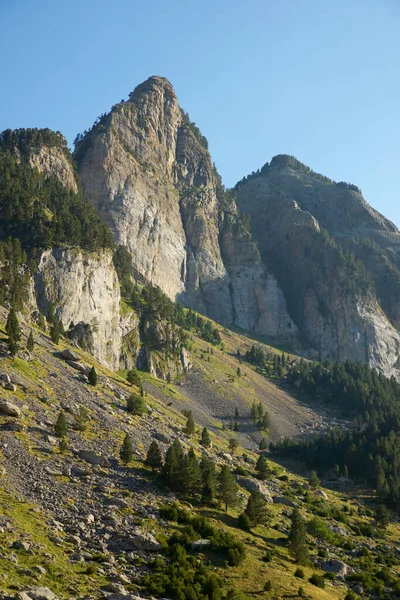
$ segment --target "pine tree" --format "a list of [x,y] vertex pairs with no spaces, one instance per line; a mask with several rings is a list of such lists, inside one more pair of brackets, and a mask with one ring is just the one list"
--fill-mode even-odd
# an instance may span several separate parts
[[258,478],[263,481],[264,481],[268,478],[269,470],[267,461],[264,455],[260,455],[257,461],[256,466],[256,470],[258,474]]
[[237,377],[241,377],[241,370],[239,366],[237,368]]
[[235,418],[234,422],[233,431],[237,432],[239,429],[237,420]]
[[65,413],[61,411],[58,416],[57,420],[54,427],[55,431],[55,435],[60,438],[65,437],[67,434],[67,423]]
[[132,369],[127,372],[127,373],[126,377],[128,382],[132,385],[139,387],[141,383],[141,378],[139,373],[136,369]]
[[83,407],[81,407],[75,417],[74,429],[78,431],[84,431],[86,430],[89,417],[89,414],[87,410]]
[[260,491],[254,490],[249,497],[245,513],[248,517],[252,528],[260,524],[266,524],[269,519],[269,514],[267,509],[266,502]]
[[253,422],[254,423],[258,422],[257,421],[258,412],[257,411],[257,405],[254,401],[251,408],[251,413],[250,415]]
[[267,449],[267,442],[266,438],[263,437],[261,441],[260,440],[259,449],[261,451],[263,451]]
[[298,508],[295,508],[292,513],[291,518],[291,527],[288,539],[290,552],[297,563],[302,564],[306,564],[308,559],[308,549],[306,541],[306,531],[305,522]]
[[267,411],[266,410],[261,421],[261,428],[265,430],[270,428],[270,419],[269,415]]
[[126,434],[121,447],[120,452],[120,457],[122,461],[126,464],[132,460],[133,456],[133,448],[131,440],[128,434]]
[[233,438],[229,439],[229,449],[231,454],[233,455],[238,446],[238,442],[236,438]]
[[60,452],[64,453],[64,452],[68,451],[68,444],[65,438],[61,438],[59,445],[59,448]]
[[131,394],[127,400],[127,411],[135,415],[142,415],[147,413],[147,407],[143,397],[137,394]]
[[262,420],[264,412],[263,406],[261,400],[257,406],[257,421]]
[[145,464],[151,468],[153,473],[157,469],[161,468],[163,464],[163,459],[161,451],[158,445],[154,439],[150,446],[146,457]]
[[205,448],[209,448],[211,445],[211,438],[208,431],[206,427],[204,427],[202,431],[201,440],[200,442],[203,447]]
[[97,377],[97,373],[94,366],[93,365],[89,373],[88,380],[89,384],[96,387],[98,378]]
[[190,437],[194,432],[195,434],[195,424],[192,413],[190,410],[187,416],[187,419],[185,427],[185,433]]
[[30,352],[32,352],[34,348],[35,343],[34,341],[33,332],[31,328],[30,333],[27,342],[27,350]]
[[196,494],[200,492],[202,485],[202,478],[199,464],[192,447],[191,447],[187,455],[183,457],[182,466],[179,473],[178,482],[179,489],[189,495]]
[[233,507],[237,505],[238,501],[238,490],[236,481],[234,476],[228,466],[224,465],[221,469],[220,473],[218,477],[219,489],[219,496],[222,501],[225,505],[225,510],[228,511],[228,506]]
[[235,409],[235,419],[239,419],[239,411],[237,407]]
[[234,420],[235,419],[231,418],[229,424],[229,428],[232,432],[234,429]]
[[164,464],[162,468],[162,475],[166,482],[173,488],[178,476],[179,472],[181,468],[184,455],[182,447],[178,438],[176,438],[173,443],[168,449],[165,456]]
[[55,317],[54,306],[52,302],[50,301],[49,303],[47,315],[47,319],[48,323],[53,324],[55,321]]
[[312,489],[316,489],[319,485],[320,484],[320,480],[316,472],[317,471],[312,471],[309,477],[308,482],[310,486]]
[[217,495],[218,483],[215,468],[215,464],[213,460],[203,455],[200,465],[203,489],[202,487],[202,496],[204,501],[208,503],[214,501]]
[[17,342],[21,339],[21,332],[16,312],[14,307],[12,307],[9,312],[7,319],[6,326],[6,331],[9,338]]
[[54,322],[52,326],[50,331],[50,335],[51,339],[54,344],[58,345],[60,337],[60,332],[59,323],[57,319],[54,319]]
[[13,339],[15,338],[9,338],[8,342],[7,343],[10,355],[13,359],[15,357],[18,351],[18,347],[17,342]]

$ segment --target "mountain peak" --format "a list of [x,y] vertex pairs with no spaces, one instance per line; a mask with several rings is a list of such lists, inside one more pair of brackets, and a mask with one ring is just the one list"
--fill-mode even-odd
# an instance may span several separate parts
[[168,79],[164,77],[155,75],[150,77],[146,80],[137,86],[129,95],[129,99],[133,100],[142,95],[143,94],[155,92],[157,90],[163,90],[166,94],[171,96],[176,99],[176,93],[172,85]]

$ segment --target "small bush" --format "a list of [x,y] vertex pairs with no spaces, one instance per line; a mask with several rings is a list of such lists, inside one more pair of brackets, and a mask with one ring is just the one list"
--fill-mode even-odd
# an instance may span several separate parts
[[294,572],[295,577],[302,579],[306,578],[305,577],[305,574],[303,569],[299,567],[297,567],[295,573]]
[[320,575],[316,573],[312,573],[314,574],[309,578],[309,582],[319,588],[324,589],[325,587],[325,582],[324,578]]

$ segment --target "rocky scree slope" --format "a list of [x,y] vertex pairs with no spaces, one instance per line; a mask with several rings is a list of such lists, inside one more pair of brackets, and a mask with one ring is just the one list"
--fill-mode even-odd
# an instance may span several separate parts
[[[175,499],[166,486],[142,463],[151,441],[157,440],[164,454],[169,443],[178,435],[185,449],[192,445],[199,457],[204,453],[221,465],[241,469],[238,475],[240,506],[227,514],[216,508],[197,506],[190,511],[211,518],[214,525],[237,535],[246,543],[248,556],[242,566],[227,568],[218,563],[216,572],[224,579],[226,588],[237,587],[247,594],[262,594],[265,581],[270,578],[277,593],[294,595],[300,583],[294,575],[296,567],[288,553],[286,545],[291,509],[298,504],[309,521],[317,510],[327,514],[326,524],[339,533],[335,543],[327,543],[309,536],[310,543],[330,557],[324,561],[315,557],[315,564],[304,567],[306,580],[300,582],[314,599],[343,598],[347,588],[345,575],[360,571],[360,552],[366,547],[377,565],[384,565],[384,557],[395,556],[396,525],[379,539],[366,539],[356,531],[358,526],[374,523],[365,514],[365,507],[355,499],[330,490],[310,492],[305,481],[269,461],[268,481],[262,484],[254,476],[255,452],[238,449],[233,458],[227,452],[230,433],[223,431],[221,425],[238,404],[237,378],[233,384],[227,375],[234,376],[238,360],[232,357],[230,348],[240,346],[243,353],[250,342],[232,333],[221,332],[228,353],[216,349],[211,364],[205,359],[205,343],[195,338],[193,349],[197,377],[210,385],[208,368],[217,374],[224,386],[219,417],[208,413],[203,404],[203,417],[210,428],[213,447],[206,450],[199,445],[201,426],[190,438],[184,433],[185,418],[180,412],[180,405],[195,409],[197,398],[191,403],[179,383],[168,385],[147,374],[144,382],[149,413],[145,416],[134,416],[126,412],[126,397],[138,388],[127,386],[126,381],[95,363],[100,378],[97,387],[88,386],[86,376],[61,356],[63,351],[84,367],[93,364],[93,358],[64,341],[56,347],[42,330],[34,329],[35,347],[29,360],[7,358],[4,340],[0,344],[1,396],[18,409],[13,415],[0,413],[0,591],[4,598],[47,598],[116,598],[148,597],[142,578],[158,565],[152,561],[160,554],[164,537],[177,531],[177,526],[168,524],[160,515],[161,503]],[[250,532],[241,532],[236,526],[236,517],[246,504],[248,493],[255,486],[262,491],[270,510],[269,523]],[[252,397],[253,393],[269,407],[269,399],[262,387],[263,377],[253,371],[241,385],[248,388],[243,397]],[[53,425],[61,409],[66,414],[68,451],[60,452]],[[131,435],[135,458],[125,466],[117,457],[125,433]],[[320,590],[307,581],[314,570],[322,575],[323,571],[337,571],[336,581],[326,580],[327,590]],[[85,427],[79,430],[74,424],[82,409],[88,412]],[[27,337],[30,325],[22,323],[23,343]],[[252,445],[252,437],[243,435],[240,442]],[[0,322],[4,323],[7,312],[0,308]],[[273,428],[276,415],[271,411]]]

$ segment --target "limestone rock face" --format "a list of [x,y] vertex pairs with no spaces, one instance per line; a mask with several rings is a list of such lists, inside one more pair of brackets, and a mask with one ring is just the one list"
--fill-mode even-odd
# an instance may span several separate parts
[[263,262],[275,278],[285,298],[290,316],[298,330],[311,358],[342,361],[349,359],[364,362],[383,371],[386,375],[399,377],[400,334],[399,329],[400,280],[399,276],[400,234],[395,226],[368,205],[356,187],[333,182],[315,173],[291,157],[277,156],[257,174],[237,188],[238,209],[249,214],[252,232]]
[[66,330],[83,322],[90,333],[91,347],[87,349],[100,361],[114,369],[118,369],[121,343],[121,333],[119,325],[119,315],[120,293],[118,278],[112,263],[112,253],[106,250],[95,253],[89,253],[81,250],[53,248],[42,253],[34,279],[34,287],[38,306],[43,314],[47,314],[49,303],[53,303],[57,317],[61,320]]
[[[234,324],[249,330],[287,340],[296,338],[297,330],[287,313],[284,299],[274,278],[261,262],[259,253],[249,235],[243,234],[227,221],[222,223],[221,201],[223,190],[203,137],[180,108],[173,86],[164,78],[152,77],[136,88],[127,101],[116,105],[76,146],[75,157],[86,196],[93,202],[98,213],[110,226],[117,244],[123,244],[131,252],[136,279],[158,285],[173,300],[177,300],[225,324]],[[234,222],[239,217],[233,206]]]
[[78,192],[78,187],[72,163],[72,161],[67,159],[66,155],[62,148],[54,146],[54,147],[43,145],[34,152],[30,152],[28,160],[31,167],[35,168],[40,172],[58,178],[65,187],[76,193]]

